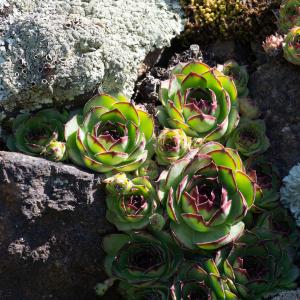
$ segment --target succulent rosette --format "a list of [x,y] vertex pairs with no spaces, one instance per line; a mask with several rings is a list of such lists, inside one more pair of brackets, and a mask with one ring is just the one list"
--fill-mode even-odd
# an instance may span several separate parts
[[142,287],[151,285],[152,286],[157,282],[167,282],[174,274],[182,261],[183,255],[180,249],[169,234],[161,231],[151,235],[144,232],[137,232],[130,234],[114,234],[104,237],[103,242],[103,247],[107,255],[104,262],[105,269],[108,276],[116,278],[126,282],[132,286]]
[[229,300],[238,300],[237,296],[232,292],[226,282],[226,278],[222,278],[222,277],[213,259],[209,259],[202,264],[201,265],[196,263],[188,262],[181,266],[180,270],[175,282],[171,288],[171,300],[180,300],[185,299],[190,300],[194,300],[198,299],[203,300],[216,300],[220,299]]
[[266,129],[264,121],[260,120],[251,120],[243,119],[240,123],[234,132],[228,137],[226,145],[228,147],[236,149],[242,155],[247,157],[264,153],[270,146],[269,138],[266,135]]
[[128,172],[136,170],[144,163],[147,158],[148,152],[147,148],[150,144],[154,133],[154,125],[152,116],[140,108],[138,108],[122,95],[116,98],[106,94],[100,94],[87,102],[84,107],[82,115],[76,115],[65,125],[65,135],[70,158],[75,163],[79,165],[90,169],[96,172],[107,172],[111,171]]
[[193,149],[183,158],[173,163],[170,168],[162,173],[158,180],[158,196],[160,200],[166,208],[168,215],[171,220],[170,227],[176,239],[186,247],[192,249],[205,249],[210,250],[219,248],[237,239],[243,233],[244,225],[242,221],[248,210],[252,207],[255,196],[255,184],[252,180],[246,173],[242,162],[237,151],[227,148],[216,142],[208,142],[198,149]]
[[[138,177],[131,179],[125,177],[128,177],[124,174],[118,174],[103,181],[109,184],[107,189],[108,193],[106,199],[107,209],[106,216],[107,220],[115,225],[120,231],[127,231],[137,229],[141,229],[147,226],[150,222],[150,218],[155,212],[157,207],[155,190],[150,182],[144,177]],[[125,188],[122,182],[120,185],[120,177],[125,184]],[[110,187],[115,186],[115,191]]]
[[53,140],[49,142],[49,143],[41,153],[42,154],[50,160],[55,161],[62,161],[67,159],[67,154],[66,145],[64,142],[56,141],[58,140]]
[[264,296],[286,289],[291,289],[297,286],[295,281],[298,277],[299,273],[299,269],[294,265],[286,247],[277,236],[277,235],[267,230],[259,229],[248,232],[233,246],[228,255],[225,250],[221,256],[224,262],[218,264],[221,273],[227,277],[228,281],[231,281],[230,285],[233,292],[238,294],[240,299],[260,299]]
[[173,69],[170,80],[162,81],[160,91],[160,101],[163,103],[158,112],[158,117],[161,124],[166,127],[177,129],[182,129],[188,136],[202,138],[208,140],[217,140],[226,134],[229,134],[236,125],[238,121],[237,104],[237,91],[233,80],[229,77],[201,62],[193,62],[186,64],[179,64]]
[[149,179],[153,181],[157,179],[159,175],[159,171],[158,166],[154,160],[148,159],[141,165],[141,167],[135,171],[135,174],[138,176],[145,176],[149,178]]
[[161,165],[169,165],[175,161],[183,157],[189,149],[191,144],[191,138],[186,136],[185,132],[181,129],[170,129],[165,128],[161,132],[158,137],[155,147],[156,157],[157,162]]
[[64,142],[64,124],[67,120],[67,116],[58,112],[56,109],[45,109],[33,114],[29,114],[29,113],[18,115],[14,121],[12,129],[14,134],[8,138],[7,145],[11,151],[19,151],[29,155],[36,156],[43,155],[52,160],[57,161],[66,159],[66,148]]
[[249,93],[249,91],[247,87],[248,83],[249,77],[246,66],[242,66],[238,64],[235,60],[228,60],[222,65],[218,65],[218,70],[222,72],[226,75],[232,77],[236,87],[238,94],[239,97],[246,97]]
[[300,26],[300,0],[284,0],[280,8],[279,15],[279,28],[283,33],[287,33],[289,29],[297,25]]
[[252,99],[248,97],[241,97],[243,98],[239,98],[239,112],[242,118],[253,119],[257,119],[261,114],[261,112],[259,108],[254,99]]
[[293,27],[288,33],[284,40],[283,45],[284,56],[287,61],[296,65],[300,65],[300,28],[299,26],[297,27]]
[[255,228],[264,228],[269,231],[275,233],[280,238],[281,242],[285,242],[287,246],[291,248],[295,247],[298,251],[300,246],[299,239],[299,231],[297,230],[297,226],[294,219],[289,213],[287,209],[286,209],[279,206],[275,208],[258,215],[257,219],[255,223]]
[[273,167],[271,163],[267,162],[263,157],[250,157],[245,163],[248,175],[256,182],[256,188],[257,196],[255,202],[255,206],[263,210],[271,210],[279,205],[279,198],[280,178],[277,170]]
[[170,288],[168,285],[159,283],[155,283],[154,285],[143,287],[138,287],[132,286],[127,283],[122,281],[119,285],[119,291],[122,296],[127,300],[169,300]]

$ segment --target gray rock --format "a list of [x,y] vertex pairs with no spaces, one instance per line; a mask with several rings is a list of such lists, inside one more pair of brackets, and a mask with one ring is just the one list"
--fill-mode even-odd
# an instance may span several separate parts
[[17,153],[7,152],[0,152],[0,281],[0,300],[30,300],[53,299],[61,300],[78,299],[96,299],[93,288],[97,282],[100,282],[106,278],[102,266],[104,254],[101,248],[102,237],[106,234],[114,231],[113,227],[105,221],[105,194],[99,185],[103,177],[82,171],[73,166],[50,162],[44,159],[32,157]]
[[1,106],[7,110],[11,110],[16,107],[27,110],[39,109],[45,103],[61,103],[99,88],[108,93],[113,93],[121,91],[130,96],[132,94],[139,67],[148,53],[156,48],[161,48],[169,45],[171,39],[183,29],[180,6],[178,0],[152,0],[148,1],[132,0],[56,0],[52,1],[36,0],[6,0],[0,2],[0,112]]
[[291,167],[300,161],[300,149],[299,145],[300,135],[300,81],[300,68],[287,62],[283,59],[270,62],[259,67],[252,75],[250,79],[249,86],[252,96],[257,102],[264,114],[266,120],[267,130],[267,134],[271,141],[270,159],[279,167],[279,170],[283,176],[286,175]]
[[272,300],[299,300],[300,298],[300,289],[296,289],[298,290],[288,291],[284,291],[279,294],[271,299]]

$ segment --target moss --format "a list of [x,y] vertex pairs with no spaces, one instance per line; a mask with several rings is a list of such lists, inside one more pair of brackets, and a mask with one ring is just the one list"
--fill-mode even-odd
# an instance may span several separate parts
[[192,38],[201,41],[211,40],[216,38],[221,39],[238,38],[242,40],[249,40],[254,38],[268,35],[274,31],[276,27],[275,23],[276,19],[272,9],[279,7],[280,1],[278,0],[247,0],[243,1],[237,0],[181,0],[181,4],[185,10],[188,20],[186,24],[185,35],[186,38]]

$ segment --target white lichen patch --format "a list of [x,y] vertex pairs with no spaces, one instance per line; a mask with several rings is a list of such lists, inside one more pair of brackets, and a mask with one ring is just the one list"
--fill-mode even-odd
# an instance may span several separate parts
[[283,205],[287,208],[289,208],[296,221],[297,225],[300,226],[300,164],[297,164],[290,170],[289,175],[284,178],[283,181],[283,185],[280,191],[281,195],[281,201]]
[[0,106],[10,110],[21,104],[22,108],[32,110],[40,107],[44,103],[71,101],[75,97],[99,88],[108,93],[114,93],[120,91],[131,96],[139,67],[146,55],[155,48],[161,48],[169,45],[171,39],[183,29],[180,7],[177,0],[150,0],[146,1],[134,0],[61,0],[46,1],[40,0],[0,0]]

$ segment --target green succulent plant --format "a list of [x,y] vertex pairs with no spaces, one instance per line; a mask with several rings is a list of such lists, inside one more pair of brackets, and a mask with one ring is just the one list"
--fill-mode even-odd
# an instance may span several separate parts
[[253,119],[257,119],[261,114],[261,112],[259,108],[255,102],[256,101],[248,97],[241,97],[238,102],[239,104],[239,112],[242,118]]
[[167,282],[173,276],[183,259],[183,253],[171,237],[171,236],[162,230],[151,235],[144,232],[136,232],[129,234],[112,234],[103,238],[103,247],[107,255],[104,262],[105,269],[108,276],[116,278],[126,282],[132,286],[143,287],[148,286],[152,286],[157,282]]
[[240,299],[262,299],[263,296],[267,296],[285,289],[291,289],[297,286],[295,281],[298,277],[299,273],[299,269],[294,265],[286,247],[275,234],[267,230],[261,228],[244,234],[236,244],[232,248],[228,255],[227,250],[223,250],[220,262],[217,264],[223,275],[227,277],[228,281],[231,281],[230,285],[233,292],[239,295]]
[[300,28],[299,26],[297,27],[293,27],[288,33],[284,40],[283,45],[284,56],[287,61],[296,65],[300,65]]
[[158,117],[161,124],[166,127],[170,127],[176,129],[181,129],[189,136],[199,138],[203,138],[208,141],[213,140],[218,140],[223,136],[230,133],[236,126],[238,122],[237,103],[237,91],[234,83],[232,79],[218,71],[201,62],[193,62],[186,64],[179,64],[173,69],[170,80],[162,81],[160,91],[160,100],[162,104],[158,111]]
[[238,64],[235,60],[228,60],[222,65],[218,65],[218,70],[222,72],[225,75],[232,77],[236,86],[239,98],[240,97],[244,97],[248,96],[249,92],[247,85],[248,85],[249,76],[247,70],[246,66],[242,66]]
[[255,224],[254,228],[264,228],[269,231],[276,233],[280,241],[290,248],[290,249],[295,248],[295,251],[298,251],[300,246],[299,241],[299,234],[295,220],[293,218],[286,209],[280,206],[274,208],[263,213],[258,215]]
[[296,26],[300,26],[300,1],[298,0],[284,0],[281,5],[280,7],[279,16],[279,28],[281,32],[286,33],[293,27]]
[[67,120],[67,116],[58,112],[56,109],[45,109],[33,114],[26,113],[18,115],[14,121],[12,126],[13,134],[7,139],[7,147],[12,151],[19,151],[32,156],[40,156],[42,155],[51,160],[60,161],[67,158],[66,149],[64,142],[64,124]]
[[106,215],[107,220],[115,225],[120,231],[127,231],[137,229],[141,229],[147,226],[150,222],[150,218],[155,212],[157,207],[155,190],[150,182],[144,177],[138,177],[130,179],[124,174],[118,174],[105,180],[104,183],[108,183],[107,188],[108,194],[106,198],[107,210]]
[[154,160],[148,159],[141,165],[141,167],[135,171],[135,174],[138,176],[145,176],[149,178],[149,179],[153,181],[157,179],[159,175],[159,171],[158,166]]
[[127,300],[169,300],[170,288],[167,284],[163,284],[158,282],[153,285],[144,287],[137,287],[133,286],[123,281],[119,283],[119,291],[122,296]]
[[183,299],[192,300],[198,299],[217,300],[221,299],[226,300],[237,300],[238,298],[230,289],[226,282],[226,278],[222,278],[222,277],[213,259],[209,259],[202,263],[201,265],[196,263],[188,262],[181,266],[180,270],[175,282],[171,288],[171,300],[181,300]]
[[190,148],[191,142],[191,138],[186,136],[185,132],[181,129],[170,129],[165,128],[161,132],[158,137],[155,147],[156,157],[157,162],[161,165],[169,165],[175,161],[183,157]]
[[255,201],[255,206],[263,210],[271,210],[279,205],[279,198],[280,178],[277,170],[273,167],[271,163],[267,162],[263,157],[250,157],[245,163],[248,175],[257,183],[256,190],[258,195]]
[[165,219],[163,215],[158,213],[155,213],[149,217],[149,225],[151,230],[160,231],[163,229],[166,223]]
[[56,141],[58,140],[53,140],[49,142],[49,143],[41,153],[42,154],[50,160],[55,161],[63,161],[67,159],[67,154],[66,145],[64,142]]
[[198,149],[191,150],[185,157],[173,163],[168,171],[163,171],[158,180],[158,196],[160,200],[166,208],[168,215],[171,220],[170,227],[176,239],[182,243],[185,247],[192,249],[203,249],[210,250],[219,248],[237,239],[243,233],[244,225],[242,221],[248,210],[252,207],[255,196],[255,183],[246,173],[242,162],[237,152],[234,150],[227,148],[216,142],[208,142]]
[[237,150],[242,155],[247,157],[261,154],[265,152],[270,146],[270,142],[266,135],[266,129],[264,121],[260,120],[249,120],[245,119],[240,122],[238,127],[234,130],[227,140],[226,146]]
[[111,171],[128,172],[136,170],[144,163],[147,158],[148,152],[147,147],[151,144],[154,133],[154,125],[152,116],[140,108],[138,108],[122,95],[116,98],[106,94],[100,94],[87,102],[84,107],[82,115],[76,115],[65,125],[65,136],[70,158],[74,163],[97,172],[107,172]]

